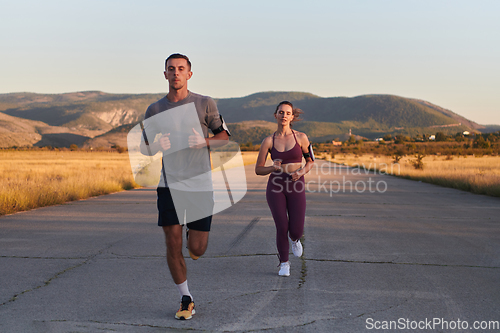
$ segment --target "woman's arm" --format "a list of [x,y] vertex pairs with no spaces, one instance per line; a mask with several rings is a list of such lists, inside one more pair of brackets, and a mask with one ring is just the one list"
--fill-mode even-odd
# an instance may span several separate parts
[[[297,170],[291,174],[292,180],[295,181],[299,179],[302,176],[306,174],[313,168],[314,164],[314,162],[311,157],[307,157],[306,160],[306,164],[301,168]],[[308,139],[306,134],[298,132],[301,135],[298,135],[298,140],[301,147],[303,153],[309,153],[309,147],[310,143]]]
[[271,136],[264,139],[261,145],[256,163],[255,170],[256,175],[266,175],[281,169],[281,162],[277,161],[271,166],[266,167],[265,164],[269,150],[272,148],[272,138]]

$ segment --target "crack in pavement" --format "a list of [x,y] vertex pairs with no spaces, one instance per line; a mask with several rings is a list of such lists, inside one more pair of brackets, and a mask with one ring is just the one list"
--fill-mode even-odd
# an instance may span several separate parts
[[225,253],[226,254],[235,246],[240,243],[243,238],[252,230],[255,225],[261,218],[260,217],[256,217],[251,220],[251,221],[245,228],[233,241],[230,245],[228,249]]
[[367,217],[366,215],[362,215],[346,214],[308,214],[307,217],[343,217],[341,216],[350,217]]
[[[236,295],[229,296],[223,299],[219,300],[217,302],[223,301],[223,302],[231,300],[237,298],[241,297],[252,296],[257,295],[263,293],[275,292],[279,292],[281,290],[290,290],[290,288],[283,288],[279,289],[273,288],[271,289],[263,290],[259,290],[257,291],[244,293]],[[212,304],[217,301],[207,301],[209,302],[206,303],[210,305]]]
[[[367,215],[345,214],[308,214],[307,217],[368,217],[373,218],[396,219],[400,219],[400,217],[398,216],[374,215],[366,216]],[[416,219],[439,220],[449,220],[454,221],[459,220],[470,221],[474,221],[475,219],[468,217],[455,217],[423,216],[412,216],[412,218]],[[486,218],[476,219],[482,221],[486,220],[490,220],[493,218]]]
[[[110,255],[113,255],[115,257],[107,258],[101,258],[98,260],[106,260],[129,259],[154,259],[165,258],[165,255],[122,255],[111,252]],[[28,256],[0,256],[0,258],[11,259],[24,259],[47,260],[77,260],[86,259],[89,257],[40,257],[36,256],[32,257]],[[276,256],[276,253],[256,253],[254,254],[245,254],[225,255],[227,254],[209,256],[205,255],[201,258],[211,259],[218,258],[245,257],[252,256]],[[183,258],[190,258],[187,254]],[[96,254],[96,256],[100,254]]]
[[[195,328],[197,329],[191,328],[182,328],[170,326],[164,326],[148,324],[131,323],[119,322],[110,322],[94,320],[89,320],[85,322],[75,322],[62,319],[55,319],[48,322],[54,323],[74,323],[78,326],[84,328],[95,329],[97,328],[89,327],[93,324],[105,325],[109,325],[131,327],[143,327],[159,329],[167,329],[170,331],[168,332],[175,331],[181,332],[186,331],[208,331],[203,329]],[[106,328],[98,328],[103,330]],[[46,322],[48,321],[40,321],[42,322]]]
[[[500,269],[499,266],[470,265],[460,264],[445,264],[429,263],[407,262],[381,261],[358,260],[340,259],[318,259],[302,256],[298,259],[302,261],[301,280],[304,280],[299,287],[305,282],[305,277],[307,274],[307,267],[305,266],[307,261],[326,262],[348,263],[369,264],[380,264],[403,265],[428,266],[443,267],[475,268],[494,269]],[[56,274],[59,275],[64,272],[81,266],[101,254],[114,245],[110,245],[97,253],[89,257],[41,257],[19,256],[0,256],[0,258],[15,259],[57,260],[74,260],[85,259],[83,262],[75,266],[71,267]],[[229,255],[225,254],[209,256],[203,256],[204,259],[231,258],[249,257],[272,256],[276,256],[276,253],[251,253],[247,254],[241,254]],[[101,258],[100,260],[133,259],[155,259],[164,258],[164,255],[121,255],[114,253],[109,254],[116,256],[113,258]],[[190,258],[186,254],[185,258]],[[55,278],[53,277],[47,281],[49,281]]]
[[278,254],[274,253],[256,253],[252,254],[243,254],[227,255],[225,254],[221,255],[207,256],[203,256],[203,258],[229,258],[248,257],[267,256],[275,256]]
[[224,325],[221,329],[223,331],[229,331],[240,330],[245,329],[246,325],[252,321],[265,307],[269,305],[281,289],[283,279],[278,277],[276,280],[276,283],[273,289],[270,290],[273,292],[266,292],[263,297],[262,296],[258,302],[254,302],[253,306],[248,307],[248,310],[246,314],[239,317],[238,321],[228,324]]
[[88,257],[80,263],[73,266],[67,268],[55,274],[50,278],[41,284],[30,289],[27,289],[19,293],[14,295],[8,300],[0,304],[0,306],[4,306],[12,302],[16,301],[19,297],[23,295],[34,291],[46,286],[50,285],[50,283],[65,273],[82,266],[90,261],[114,245],[113,243],[100,250],[96,253]]
[[247,328],[242,330],[238,330],[238,331],[243,332],[260,332],[269,331],[277,329],[281,329],[285,328],[286,329],[290,329],[296,332],[296,328],[303,328],[306,326],[313,324],[318,321],[321,320],[326,320],[335,319],[330,317],[328,318],[323,318],[317,319],[299,324],[294,323],[293,325],[294,326],[290,325],[289,326],[280,324],[279,326],[275,326],[269,327],[259,328],[249,329]]
[[305,236],[303,235],[300,240],[302,244],[303,249],[303,253],[300,257],[299,259],[301,260],[301,270],[300,275],[299,284],[297,289],[300,289],[306,281],[307,271],[307,266],[306,259],[304,256],[304,252],[306,247],[305,240]]
[[56,260],[60,259],[65,260],[74,260],[85,259],[88,257],[48,257],[32,256],[34,257],[28,256],[8,256],[2,255],[0,258],[19,259],[41,259]]
[[115,330],[110,327],[93,327],[93,324],[122,327],[140,327],[165,330],[169,332],[181,332],[190,331],[203,332],[226,331],[255,332],[259,332],[276,329],[277,328],[301,328],[313,324],[318,321],[337,319],[332,317],[327,317],[325,318],[316,318],[312,320],[298,324],[298,323],[293,324],[293,326],[284,326],[280,323],[279,326],[266,327],[262,327],[251,329],[247,327],[241,329],[237,328],[232,330],[226,326],[222,328],[203,329],[201,328],[165,326],[149,324],[118,322],[110,322],[94,320],[89,320],[85,322],[75,322],[62,319],[56,319],[48,321],[41,321],[41,323],[62,323],[73,324],[80,328],[98,330]]
[[[365,313],[362,313],[354,317],[354,318],[358,318],[362,317],[366,315],[371,315],[379,313],[388,311],[394,308],[400,307],[400,306],[408,301],[407,299],[406,299],[395,305],[389,306],[389,307]],[[340,317],[337,319],[348,319],[351,317]]]
[[455,264],[443,264],[421,263],[402,262],[382,261],[371,261],[357,260],[335,259],[305,259],[305,260],[321,262],[334,262],[349,263],[372,264],[381,264],[404,265],[427,266],[445,267],[449,267],[472,268],[478,268],[495,269],[499,269],[500,267],[494,266],[467,265]]

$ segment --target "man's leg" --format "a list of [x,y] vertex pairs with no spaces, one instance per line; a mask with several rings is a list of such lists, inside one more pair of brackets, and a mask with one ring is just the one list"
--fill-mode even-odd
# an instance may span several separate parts
[[167,249],[166,253],[167,261],[171,275],[176,285],[181,296],[181,304],[179,309],[176,313],[175,318],[183,320],[192,318],[195,313],[195,306],[187,284],[187,273],[185,261],[182,252],[182,226],[180,225],[162,226],[164,231]]
[[[180,284],[187,280],[187,273],[185,261],[182,252],[182,225],[172,225],[170,226],[162,226],[165,236],[167,251],[166,258],[167,256],[167,262],[173,279],[176,284]],[[207,249],[209,232],[205,231],[189,230],[189,234],[188,245],[191,252],[197,256],[202,256]]]
[[209,232],[207,231],[202,231],[191,229],[189,231],[188,243],[188,247],[192,254],[193,254],[198,257],[203,255],[207,249]]
[[169,226],[162,226],[165,235],[166,247],[166,253],[167,263],[169,267],[170,272],[173,279],[176,284],[180,284],[186,281],[187,275],[186,266],[184,258],[182,254],[182,225],[171,225]]

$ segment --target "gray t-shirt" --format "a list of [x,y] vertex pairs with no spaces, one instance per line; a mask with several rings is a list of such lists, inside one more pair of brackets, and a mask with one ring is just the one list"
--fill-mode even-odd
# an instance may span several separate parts
[[171,142],[171,148],[163,153],[163,167],[159,187],[170,187],[188,191],[211,190],[211,180],[208,179],[211,169],[209,152],[207,148],[195,149],[189,148],[187,141],[189,136],[194,134],[193,130],[200,133],[203,137],[208,138],[208,128],[213,132],[219,130],[223,124],[216,105],[212,98],[190,92],[186,98],[178,102],[171,102],[165,97],[150,105],[145,113],[144,130],[144,139],[151,143],[158,139],[161,135],[169,133],[169,138]]

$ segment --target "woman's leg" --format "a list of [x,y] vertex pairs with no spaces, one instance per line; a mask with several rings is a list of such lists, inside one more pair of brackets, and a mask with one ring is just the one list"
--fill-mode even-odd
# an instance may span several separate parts
[[295,241],[301,238],[303,234],[304,228],[305,217],[306,207],[305,184],[303,176],[295,182],[291,188],[291,192],[287,194],[287,201],[288,219],[289,219],[288,226],[288,230],[290,238]]
[[266,198],[274,220],[277,232],[276,235],[276,241],[280,262],[284,262],[288,261],[289,257],[288,228],[287,200],[283,192],[283,188],[279,186],[278,180],[271,175],[269,179],[266,194]]

